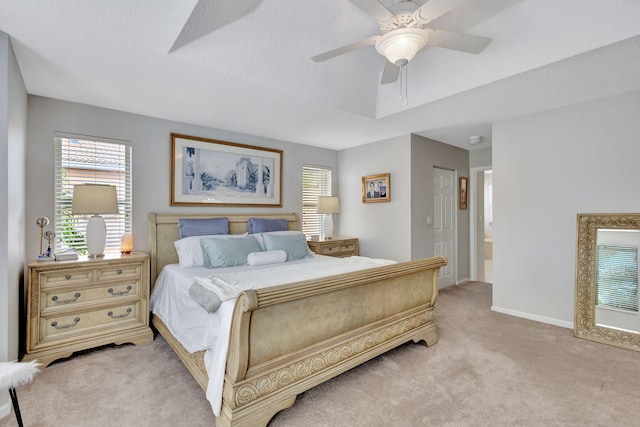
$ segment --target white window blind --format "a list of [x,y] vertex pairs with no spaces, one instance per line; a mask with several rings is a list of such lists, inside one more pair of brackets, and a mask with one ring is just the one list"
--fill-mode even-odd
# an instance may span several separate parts
[[638,247],[630,246],[597,245],[597,267],[596,277],[597,299],[597,305],[602,306],[638,312]]
[[332,180],[332,172],[330,168],[304,165],[303,168],[303,195],[302,229],[305,235],[323,235],[323,227],[322,214],[316,213],[319,196],[331,196]]
[[71,216],[73,186],[77,184],[90,183],[106,184],[116,186],[120,214],[116,215],[102,215],[106,223],[107,235],[105,254],[120,252],[120,239],[122,234],[131,233],[132,206],[131,177],[131,142],[55,132],[54,136],[55,152],[55,200],[54,231],[56,235],[54,252],[67,248],[75,248],[82,254],[87,254],[85,233],[88,216]]

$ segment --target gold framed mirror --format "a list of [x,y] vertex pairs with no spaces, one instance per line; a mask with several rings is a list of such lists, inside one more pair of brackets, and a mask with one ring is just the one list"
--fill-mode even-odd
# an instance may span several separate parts
[[638,251],[640,247],[640,214],[577,214],[577,246],[574,336],[629,349],[640,351],[640,313],[638,309]]

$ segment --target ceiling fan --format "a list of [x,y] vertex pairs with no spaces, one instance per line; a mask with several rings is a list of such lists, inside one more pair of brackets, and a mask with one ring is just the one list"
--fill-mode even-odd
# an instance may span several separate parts
[[490,38],[433,28],[431,24],[434,20],[462,4],[465,0],[429,0],[421,6],[412,0],[396,0],[394,4],[388,8],[378,0],[348,0],[381,24],[380,35],[371,36],[354,43],[317,55],[311,58],[314,62],[321,62],[366,46],[375,45],[377,52],[387,59],[382,73],[381,84],[388,84],[397,81],[401,69],[426,45],[435,46],[469,53],[478,54],[491,42]]

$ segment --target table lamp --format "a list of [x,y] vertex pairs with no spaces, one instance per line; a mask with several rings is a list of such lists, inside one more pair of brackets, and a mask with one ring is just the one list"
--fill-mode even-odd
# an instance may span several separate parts
[[333,236],[333,222],[332,215],[335,213],[339,213],[339,201],[338,197],[332,196],[320,196],[318,198],[317,213],[324,214],[323,227],[324,235],[326,239],[331,239]]
[[90,257],[102,257],[106,243],[106,226],[101,214],[119,214],[116,186],[97,184],[84,184],[74,185],[72,205],[72,215],[92,215],[88,220],[86,232],[86,238],[88,253]]

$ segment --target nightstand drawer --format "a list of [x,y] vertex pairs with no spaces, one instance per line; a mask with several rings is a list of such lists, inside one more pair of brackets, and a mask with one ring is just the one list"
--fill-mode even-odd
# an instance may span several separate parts
[[309,240],[308,245],[311,250],[317,254],[322,255],[336,257],[346,257],[359,255],[359,244],[357,238],[336,237],[319,240]]
[[43,314],[55,308],[57,310],[67,307],[71,308],[84,303],[105,301],[110,302],[125,297],[137,297],[140,293],[140,279],[136,280],[127,280],[117,283],[113,283],[107,286],[85,287],[73,289],[42,289],[41,294],[41,298],[40,309]]
[[129,265],[112,266],[97,268],[95,281],[104,281],[108,280],[121,279],[131,277],[140,277],[141,271],[141,264],[127,264]]
[[43,288],[64,285],[83,284],[92,281],[93,277],[93,269],[74,269],[72,270],[64,270],[45,272],[40,274],[40,286]]
[[92,311],[78,312],[71,314],[43,316],[40,319],[40,333],[39,342],[42,343],[67,337],[93,333],[98,330],[113,328],[133,323],[144,325],[140,315],[140,302],[128,304],[120,305],[112,307],[97,309]]
[[343,253],[351,253],[355,252],[356,247],[355,242],[347,242],[345,243],[327,244],[320,246],[320,254],[327,255],[332,255],[334,256]]

